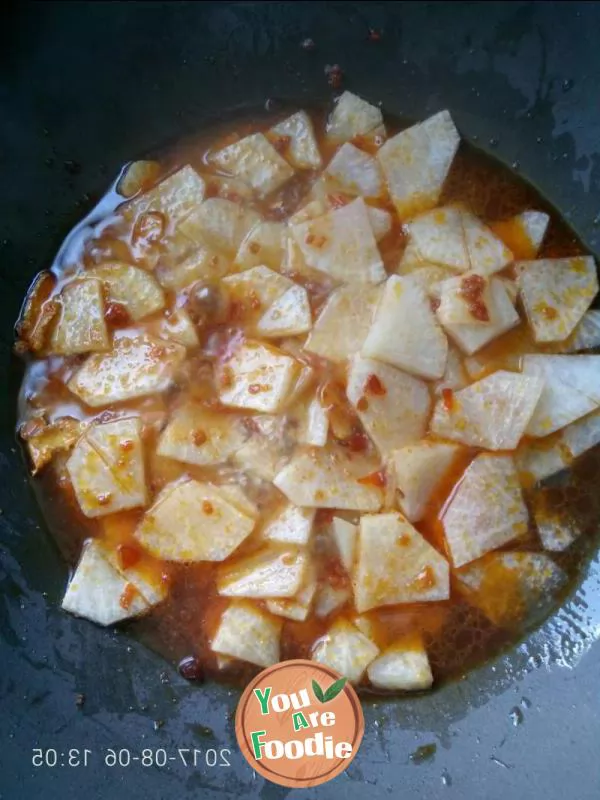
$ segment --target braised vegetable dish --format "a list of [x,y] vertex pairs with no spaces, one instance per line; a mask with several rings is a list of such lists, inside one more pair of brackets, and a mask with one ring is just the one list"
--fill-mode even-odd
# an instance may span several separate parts
[[188,674],[240,679],[283,658],[306,657],[325,662],[368,691],[420,691],[497,653],[544,617],[576,581],[597,516],[584,463],[600,440],[600,313],[591,307],[598,290],[596,266],[561,220],[528,185],[463,142],[447,110],[404,129],[385,119],[379,107],[345,91],[328,114],[300,111],[261,122],[239,122],[127,167],[107,196],[67,239],[51,269],[36,276],[17,324],[17,350],[26,360],[18,424],[42,507],[73,570],[61,605],[66,611],[108,627],[122,622],[173,661],[185,658]]

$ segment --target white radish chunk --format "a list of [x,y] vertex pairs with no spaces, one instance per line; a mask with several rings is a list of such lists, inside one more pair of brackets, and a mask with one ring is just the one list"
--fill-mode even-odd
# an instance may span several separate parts
[[234,266],[239,272],[262,265],[269,267],[274,270],[279,270],[283,258],[286,229],[282,222],[262,221],[251,229],[240,245],[234,261]]
[[315,447],[323,447],[327,444],[329,428],[329,418],[326,410],[318,397],[313,397],[303,410],[299,421],[300,427],[298,434],[298,441],[303,444],[309,445]]
[[600,310],[589,310],[583,316],[580,322],[561,348],[561,352],[568,353],[574,353],[594,349],[600,347]]
[[366,430],[382,454],[387,454],[391,451],[418,440],[424,436],[431,406],[431,399],[427,385],[419,379],[386,364],[359,356],[355,356],[351,363],[348,376],[347,393],[348,398],[357,411],[358,415]]
[[359,457],[351,458],[340,448],[326,447],[297,452],[288,464],[278,474],[273,481],[276,487],[293,503],[297,505],[316,508],[332,508],[363,511],[375,511],[380,508],[382,501],[382,493],[380,488],[367,482],[360,483],[377,469],[373,462]]
[[[505,283],[500,279],[492,278],[489,284],[489,293],[486,306],[489,316],[489,322],[474,322],[467,324],[459,324],[449,323],[444,325],[444,330],[463,352],[470,356],[498,337],[519,324],[520,318],[511,300]],[[444,291],[443,284],[439,285],[440,294]]]
[[351,599],[351,592],[346,586],[335,587],[327,583],[319,584],[314,602],[314,612],[316,617],[323,619],[341,608]]
[[69,583],[61,605],[64,610],[80,617],[84,617],[100,625],[109,626],[144,613],[156,604],[144,597],[131,581],[110,563],[104,548],[100,543],[90,539],[84,546],[78,565]]
[[351,574],[353,569],[358,531],[358,526],[351,523],[339,517],[334,517],[331,522],[330,529],[331,536],[335,544],[341,562],[347,572]]
[[293,285],[267,309],[259,320],[256,326],[257,334],[265,338],[280,338],[284,336],[296,336],[310,332],[312,325],[312,316],[308,294],[305,288],[297,284]]
[[388,188],[400,217],[407,218],[437,205],[446,178],[460,142],[460,137],[448,111],[443,111],[420,123],[399,133],[386,141],[377,154],[387,182]]
[[242,242],[249,233],[261,220],[260,214],[252,209],[235,202],[222,198],[209,198],[180,226],[180,230],[190,239],[202,242],[209,247],[221,250],[233,257],[237,252]]
[[137,321],[163,308],[165,304],[165,299],[163,291],[153,276],[143,269],[119,262],[109,262],[87,270],[86,274],[101,281],[107,289],[109,300],[125,306],[129,315],[133,321]]
[[378,242],[390,233],[393,225],[392,216],[389,212],[384,209],[369,205],[367,208],[367,212],[376,241]]
[[391,275],[386,282],[383,293],[361,352],[363,356],[385,362],[418,376],[432,379],[439,378],[444,374],[448,349],[448,342],[431,309],[429,301],[422,290],[409,276],[403,277]]
[[305,549],[268,545],[256,553],[223,565],[219,570],[217,578],[217,588],[219,595],[260,599],[277,597],[288,598],[296,595],[302,585],[308,564],[308,557]]
[[406,272],[426,263],[436,264],[459,272],[466,272],[471,268],[464,233],[462,218],[462,209],[458,206],[445,206],[419,215],[406,224],[405,228],[409,236],[409,241],[402,260],[402,271]]
[[460,450],[458,445],[435,442],[423,441],[397,449],[392,454],[392,462],[396,478],[396,485],[399,492],[399,505],[409,521],[416,522],[422,519],[437,488],[448,473]]
[[448,599],[450,592],[448,563],[400,513],[391,513],[364,515],[360,519],[356,561],[354,575],[354,593],[356,610],[361,613],[377,607],[402,603],[428,602]]
[[134,338],[120,338],[116,340],[112,352],[90,355],[68,383],[68,388],[86,404],[93,407],[103,406],[165,391],[171,385],[176,370],[183,361],[186,353],[185,348],[177,344],[142,336]]
[[543,391],[526,431],[530,436],[544,437],[560,429],[600,407],[600,356],[592,355],[526,355],[523,359],[522,374],[541,378],[544,383]]
[[348,142],[341,146],[326,168],[325,174],[332,177],[343,191],[353,195],[368,197],[380,197],[384,191],[384,185],[383,178],[379,164],[375,158]]
[[252,418],[252,424],[253,429],[251,436],[232,456],[234,463],[252,475],[266,481],[272,481],[289,460],[295,441],[289,432],[285,417],[279,417],[263,415]]
[[263,667],[267,667],[279,661],[280,647],[281,621],[247,601],[233,600],[223,614],[210,645],[212,652],[251,663]]
[[217,375],[217,382],[220,401],[227,406],[271,413],[277,412],[291,393],[300,371],[298,362],[281,351],[256,341],[247,340],[237,348],[228,360],[220,366]]
[[89,425],[75,446],[66,466],[81,510],[86,517],[96,517],[145,505],[147,501],[143,450],[141,438],[141,422],[138,416]]
[[253,188],[260,197],[272,192],[279,188],[293,176],[294,171],[263,134],[256,133],[245,137],[212,155],[211,160],[220,168],[243,180]]
[[437,309],[437,316],[443,326],[452,325],[484,325],[490,323],[492,319],[493,304],[491,294],[491,281],[477,273],[465,273],[462,275],[448,279],[439,285],[439,305]]
[[327,134],[328,138],[341,141],[346,141],[358,136],[364,135],[383,125],[383,116],[381,110],[349,91],[344,91],[338,99],[327,123]]
[[549,442],[545,439],[529,441],[521,446],[517,452],[516,457],[519,469],[529,480],[541,481],[571,466],[575,458],[600,443],[600,412],[596,411],[568,425]]
[[299,111],[271,128],[269,132],[277,137],[289,137],[289,143],[284,151],[285,158],[291,165],[299,169],[320,169],[322,162],[311,119],[305,111]]
[[430,299],[439,300],[443,284],[453,277],[454,273],[447,268],[435,265],[421,266],[417,268],[404,270],[399,267],[396,272],[401,275],[410,275],[411,280],[420,287],[423,291]]
[[186,237],[189,246],[184,257],[175,256],[171,257],[171,253],[167,250],[167,257],[157,267],[154,274],[163,288],[179,291],[187,288],[197,281],[214,281],[218,280],[228,273],[230,268],[229,258],[220,251],[206,245],[197,245]]
[[307,545],[312,534],[315,512],[315,508],[302,508],[288,502],[284,507],[277,511],[275,515],[268,520],[262,530],[262,537],[268,541],[284,544]]
[[598,281],[595,262],[592,256],[554,259],[542,259],[535,261],[521,261],[516,263],[517,278],[520,291],[520,296],[536,341],[543,342],[564,341],[570,335],[581,320],[591,304],[598,291]]
[[256,335],[259,322],[263,316],[268,313],[272,305],[277,301],[291,288],[296,285],[286,277],[265,266],[257,266],[238,274],[230,275],[222,280],[222,286],[226,289],[230,302],[238,305],[237,317],[250,335]]
[[305,344],[305,349],[331,361],[343,361],[360,351],[369,330],[382,291],[380,286],[369,287],[357,286],[344,286],[334,291],[321,311]]
[[386,274],[372,229],[366,205],[361,197],[340,208],[333,209],[318,217],[299,224],[292,225],[291,232],[301,251],[305,261],[308,266],[344,283],[379,283],[385,279]]
[[183,462],[200,466],[214,465],[223,463],[243,445],[248,436],[240,418],[235,415],[226,415],[210,410],[198,403],[187,403],[176,410],[168,424],[160,436],[156,454]]
[[454,393],[449,403],[443,398],[437,401],[431,425],[431,432],[437,436],[459,442],[463,444],[493,450],[511,450],[517,447],[533,416],[544,387],[543,379],[534,375],[524,375],[500,370]]
[[[308,579],[306,577],[303,585],[295,596],[291,598],[270,598],[266,600],[265,604],[267,608],[272,614],[296,621],[305,621],[310,613],[317,587],[316,581],[313,573]],[[312,569],[306,571],[312,573]]]
[[475,458],[464,474],[445,510],[442,518],[446,539],[455,568],[477,559],[489,552],[527,534],[528,512],[522,497],[518,476],[511,456],[481,454]]
[[169,561],[189,562],[202,561],[224,561],[252,531],[256,520],[244,513],[213,485],[189,479],[167,485],[159,494],[154,503],[147,511],[135,534],[141,545],[157,558]]
[[30,420],[19,427],[19,434],[26,444],[32,468],[32,475],[36,475],[42,468],[52,461],[54,455],[70,450],[78,440],[85,427],[84,423],[72,417],[60,417],[50,423],[46,423],[43,418]]
[[102,282],[95,278],[75,279],[62,289],[59,297],[60,309],[58,319],[50,337],[49,352],[57,355],[73,355],[85,353],[107,351],[110,347],[110,340],[104,317],[105,309]]
[[532,497],[532,512],[540,542],[544,550],[552,552],[562,552],[568,549],[581,534],[581,529],[568,509],[551,503],[547,488],[540,488]]
[[163,316],[157,321],[149,325],[149,329],[152,335],[164,340],[178,344],[188,348],[198,347],[199,343],[199,338],[195,326],[185,308],[177,308],[170,311],[167,316]]
[[448,389],[452,391],[456,391],[465,387],[469,382],[466,366],[458,351],[454,346],[450,345],[448,352],[448,357],[444,374],[440,380],[435,384],[435,394],[440,395],[444,389]]
[[470,267],[473,272],[485,275],[489,275],[499,271],[513,261],[513,254],[499,237],[476,216],[463,209],[462,214],[462,221]]
[[318,641],[312,652],[311,659],[330,667],[344,676],[352,683],[359,683],[370,663],[375,659],[379,652],[379,648],[357,628],[349,622],[339,619],[329,629],[326,635]]
[[158,212],[167,216],[171,229],[176,226],[195,208],[201,205],[204,199],[206,186],[204,181],[190,165],[186,165],[176,172],[164,179],[150,190],[136,197],[121,208],[121,212],[128,219],[134,219],[143,213]]
[[384,650],[368,667],[367,674],[369,680],[374,687],[382,689],[400,691],[418,691],[430,688],[433,682],[433,678],[426,650],[420,638],[408,636],[395,642]]

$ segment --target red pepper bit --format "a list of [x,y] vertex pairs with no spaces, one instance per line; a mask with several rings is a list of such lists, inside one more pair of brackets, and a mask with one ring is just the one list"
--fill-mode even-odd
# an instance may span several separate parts
[[128,325],[131,321],[129,313],[126,307],[122,304],[110,301],[105,304],[104,320],[114,327],[120,327]]
[[120,450],[124,452],[129,452],[134,449],[135,445],[134,441],[130,439],[125,439],[120,442],[119,445]]
[[129,609],[137,593],[136,587],[131,583],[127,583],[120,597],[119,602],[120,606],[125,610]]
[[231,388],[235,383],[233,370],[229,367],[225,366],[222,371],[220,383],[222,388],[227,389]]
[[158,242],[162,237],[166,229],[167,221],[165,215],[160,212],[154,211],[141,214],[135,224],[132,235],[132,242],[134,245],[142,241],[148,244]]
[[430,305],[431,309],[434,313],[439,309],[441,302],[442,301],[438,298],[430,298]]
[[267,385],[258,383],[254,383],[249,385],[248,389],[249,393],[254,395],[263,392],[268,391],[270,387]]
[[387,394],[387,391],[385,387],[382,383],[378,376],[372,373],[368,377],[365,386],[365,390],[369,393],[376,396],[383,396]]
[[309,233],[305,238],[305,242],[309,245],[316,248],[320,248],[324,246],[327,240],[325,236]]
[[454,407],[454,394],[453,390],[445,387],[442,391],[442,399],[443,405],[446,411],[452,412]]
[[358,411],[364,412],[369,409],[369,404],[367,399],[365,396],[361,396],[358,401],[356,406]]
[[386,475],[384,470],[379,470],[363,477],[357,480],[358,483],[364,485],[370,485],[382,488],[386,486],[387,480]]
[[329,203],[333,209],[341,208],[349,203],[349,198],[345,195],[336,193],[334,194],[328,194],[327,199]]
[[206,442],[208,437],[204,431],[200,429],[198,429],[191,432],[190,436],[192,443],[196,446],[202,446]]
[[214,512],[214,506],[208,500],[204,500],[202,504],[202,509],[205,514],[210,515]]
[[331,523],[334,517],[334,513],[332,509],[318,509],[316,513],[315,522],[315,526],[317,527],[322,525],[326,525]]
[[137,545],[128,543],[123,543],[118,545],[117,550],[117,557],[121,569],[125,570],[133,566],[139,562],[142,556],[142,551]]
[[349,437],[339,443],[347,448],[352,452],[365,452],[369,447],[370,440],[367,435],[361,431],[354,431]]
[[486,285],[486,281],[482,276],[474,274],[463,279],[460,286],[459,293],[465,300],[469,311],[474,318],[482,322],[488,322],[490,318],[488,309],[483,299],[483,294]]
[[368,36],[367,37],[369,41],[374,42],[378,42],[380,41],[382,37],[382,33],[381,32],[376,30],[377,29],[370,28],[368,32]]
[[291,137],[286,135],[279,135],[272,138],[271,143],[277,152],[282,153],[289,147],[291,141]]

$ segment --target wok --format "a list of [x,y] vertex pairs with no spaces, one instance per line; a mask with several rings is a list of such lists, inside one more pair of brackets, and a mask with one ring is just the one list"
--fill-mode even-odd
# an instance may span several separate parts
[[[2,421],[0,455],[0,686],[2,731],[0,735],[0,798],[52,800],[69,795],[90,798],[283,797],[290,791],[264,783],[244,761],[235,743],[232,719],[239,692],[217,685],[191,686],[163,661],[122,632],[107,632],[57,609],[67,573],[37,511],[13,434],[20,367],[11,355],[12,327],[31,277],[50,263],[61,239],[103,191],[124,162],[169,139],[194,130],[238,107],[261,108],[269,97],[301,105],[330,100],[324,65],[339,63],[345,74],[345,86],[403,117],[420,119],[448,106],[465,138],[519,169],[559,208],[592,250],[600,246],[600,106],[598,102],[600,5],[593,3],[395,3],[391,2],[44,3],[9,6],[0,25],[0,248],[2,351]],[[365,703],[366,733],[361,751],[346,773],[330,784],[304,792],[305,798],[385,796],[520,798],[597,798],[600,791],[600,704],[597,687],[600,645],[593,642],[600,628],[599,565],[593,557],[582,586],[548,622],[513,651],[429,696]],[[132,755],[144,748],[229,748],[231,767],[169,765],[164,768],[104,765],[105,748],[129,749]],[[34,748],[91,749],[88,767],[32,767],[31,752]],[[437,745],[424,751],[430,758],[411,757],[420,745]],[[382,32],[380,41],[368,41],[369,27]],[[313,51],[299,46],[307,36],[316,42]]]

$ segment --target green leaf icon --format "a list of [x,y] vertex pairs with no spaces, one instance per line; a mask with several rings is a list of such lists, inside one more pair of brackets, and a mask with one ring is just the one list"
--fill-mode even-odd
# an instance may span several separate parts
[[317,681],[313,679],[312,682],[312,688],[314,693],[316,697],[321,703],[325,703],[325,697],[323,691]]
[[347,677],[342,677],[329,686],[324,695],[324,702],[327,702],[335,698],[343,689],[347,681]]
[[335,698],[343,689],[347,681],[347,677],[342,677],[330,685],[324,693],[322,689],[318,683],[313,678],[312,683],[313,691],[317,699],[322,703],[326,703]]

